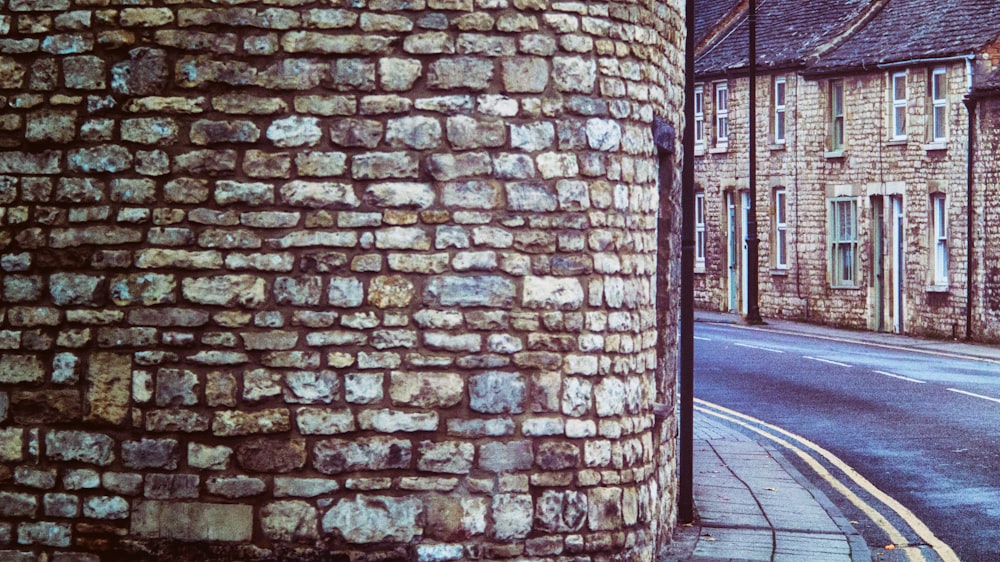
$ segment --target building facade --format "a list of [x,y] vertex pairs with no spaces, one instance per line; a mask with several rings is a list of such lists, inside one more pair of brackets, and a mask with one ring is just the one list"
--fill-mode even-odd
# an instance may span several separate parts
[[546,0],[406,0],[112,3],[90,0],[4,0],[0,7],[0,242],[0,559],[9,561],[188,560],[430,560],[502,559],[653,560],[674,526],[675,421],[672,412],[676,309],[654,311],[657,292],[676,293],[677,266],[657,281],[657,259],[676,262],[678,243],[656,248],[659,209],[679,225],[679,154],[658,155],[651,132],[654,116],[682,128],[682,2],[562,2]]
[[[767,3],[759,15],[760,32],[757,88],[757,196],[755,201],[760,245],[759,305],[762,316],[800,319],[861,329],[933,336],[996,339],[996,328],[982,316],[988,308],[982,301],[983,263],[989,225],[985,204],[987,167],[968,168],[982,151],[995,151],[980,142],[970,152],[968,100],[978,80],[995,69],[998,15],[988,2],[956,3],[945,8],[949,17],[923,17],[919,0],[812,5],[810,14],[790,2]],[[747,211],[750,205],[748,146],[749,131],[746,14],[729,28],[722,26],[700,48],[698,68],[700,144],[696,175],[700,187],[698,299],[702,307],[747,313]],[[915,38],[903,39],[891,32],[902,28],[922,30]],[[989,135],[978,120],[972,127]]]

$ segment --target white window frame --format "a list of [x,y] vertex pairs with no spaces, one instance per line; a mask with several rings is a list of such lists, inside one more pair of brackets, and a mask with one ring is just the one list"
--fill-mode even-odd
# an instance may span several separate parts
[[706,226],[705,203],[705,195],[704,191],[699,191],[695,193],[695,269],[704,270],[706,261]]
[[890,81],[890,93],[892,104],[891,120],[892,141],[906,140],[907,116],[907,71],[892,73]]
[[858,221],[857,212],[858,204],[856,198],[835,198],[830,200],[829,240],[830,262],[830,285],[834,288],[854,288],[858,286]]
[[946,67],[936,67],[931,72],[929,87],[931,106],[931,128],[930,135],[933,142],[940,143],[948,142],[948,130],[947,121],[948,115],[947,92],[947,71]]
[[842,151],[845,144],[845,121],[844,110],[845,100],[844,83],[842,79],[830,80],[829,87],[829,125],[830,129],[829,134],[829,147],[831,151]]
[[786,114],[787,92],[787,80],[785,76],[779,76],[775,78],[773,95],[774,105],[774,113],[773,120],[774,126],[773,135],[775,144],[785,144],[786,140]]
[[774,266],[779,269],[788,269],[788,263],[787,195],[787,190],[783,187],[779,187],[774,190],[774,225],[773,248],[772,253],[774,260]]
[[694,87],[694,129],[695,145],[696,149],[703,149],[705,145],[705,126],[704,103],[704,86],[699,84]]
[[728,144],[729,132],[729,94],[727,82],[719,82],[715,84],[714,93],[715,127],[715,142],[716,146],[725,146]]
[[949,258],[948,253],[948,217],[947,198],[944,193],[931,193],[930,198],[930,216],[931,226],[929,230],[931,237],[930,244],[931,248],[932,276],[931,282],[934,286],[941,287],[948,285]]

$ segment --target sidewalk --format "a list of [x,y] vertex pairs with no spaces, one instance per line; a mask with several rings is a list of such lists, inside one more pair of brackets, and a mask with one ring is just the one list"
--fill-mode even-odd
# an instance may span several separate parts
[[[973,357],[1000,362],[1000,346],[976,343],[967,343],[963,340],[939,339],[926,339],[896,334],[846,329],[795,321],[764,318],[766,324],[759,328],[802,335],[861,342],[878,345],[898,347]],[[737,314],[700,310],[695,310],[695,322],[709,322],[735,324],[745,324],[741,316]]]
[[[833,503],[773,446],[757,440],[724,421],[696,411],[694,421],[694,501],[698,519],[693,526],[679,526],[666,556],[658,562],[781,561],[792,562],[871,562],[872,553],[864,539]],[[949,340],[930,340],[890,334],[846,330],[792,321],[765,319],[768,324],[759,328],[809,336],[975,357],[1000,363],[1000,347]],[[697,310],[695,322],[744,323],[739,315]]]
[[694,443],[694,497],[698,520],[694,526],[679,526],[664,562],[685,561],[697,562],[720,561],[831,562],[872,561],[872,555],[864,540],[823,493],[815,487],[777,451],[730,427],[727,423],[696,412]]

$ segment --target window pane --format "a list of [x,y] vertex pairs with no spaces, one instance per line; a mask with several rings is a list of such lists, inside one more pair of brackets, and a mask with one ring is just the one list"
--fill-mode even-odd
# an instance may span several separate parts
[[947,137],[946,126],[946,107],[938,105],[934,107],[934,139],[943,139]]
[[893,79],[894,83],[894,100],[906,100],[906,84],[905,75],[895,75]]
[[894,129],[894,133],[896,137],[905,136],[906,132],[906,108],[905,107],[898,107],[894,108],[894,121],[895,125]]

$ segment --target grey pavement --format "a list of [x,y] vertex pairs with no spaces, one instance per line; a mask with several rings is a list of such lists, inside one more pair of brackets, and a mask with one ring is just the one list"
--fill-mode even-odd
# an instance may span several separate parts
[[718,561],[833,562],[872,561],[872,555],[864,540],[826,496],[812,484],[774,448],[738,431],[726,422],[697,412],[694,421],[694,498],[697,515],[697,524],[679,527],[663,562],[685,561],[700,562]]
[[[872,553],[861,535],[825,494],[784,457],[776,447],[744,433],[725,421],[696,411],[694,422],[694,498],[697,522],[691,525],[679,525],[663,562],[782,561],[813,562],[872,561]],[[838,329],[826,326],[789,321],[767,319],[765,329],[822,337],[977,357],[1000,362],[1000,347],[967,343],[956,340],[930,340],[897,335]],[[696,322],[743,323],[738,315],[696,310]]]

